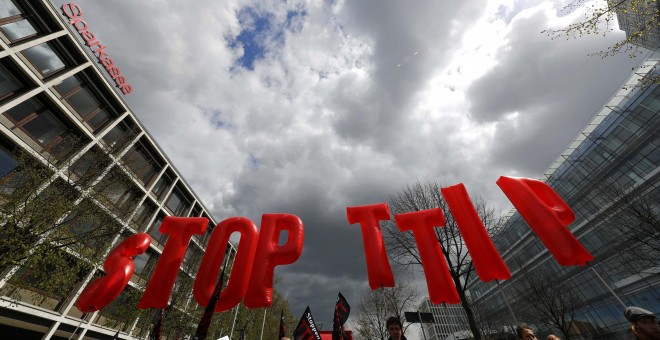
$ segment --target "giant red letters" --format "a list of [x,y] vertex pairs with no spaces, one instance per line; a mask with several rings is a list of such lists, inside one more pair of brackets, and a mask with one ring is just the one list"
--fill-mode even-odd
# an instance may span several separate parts
[[435,304],[439,304],[444,302],[453,304],[460,303],[460,299],[457,292],[439,243],[433,227],[445,225],[445,218],[440,208],[432,209],[400,214],[395,215],[395,219],[398,226],[401,231],[412,231],[417,244],[423,268],[425,273],[430,300]]
[[[274,266],[294,263],[302,253],[304,234],[302,221],[296,215],[282,214],[264,214],[260,233],[249,219],[234,217],[222,221],[213,232],[196,278],[194,288],[195,299],[201,305],[206,305],[212,293],[230,236],[234,232],[241,233],[241,241],[227,288],[223,291],[215,311],[229,310],[245,297],[245,305],[250,308],[269,307],[272,303],[272,290]],[[562,266],[583,265],[594,258],[566,228],[576,218],[571,209],[552,188],[540,181],[522,178],[501,177],[497,183],[535,233]],[[432,302],[460,303],[433,228],[445,224],[443,213],[439,208],[415,212],[398,214],[394,217],[401,231],[412,231],[418,246]],[[467,246],[480,279],[484,281],[508,279],[511,275],[486,232],[463,185],[459,184],[441,190]],[[143,308],[165,308],[192,234],[202,234],[206,228],[208,220],[204,218],[188,218],[166,217],[159,231],[170,236],[138,307]],[[150,239],[147,234],[137,234],[118,245],[110,254],[104,265],[107,276],[92,282],[83,292],[75,305],[83,312],[95,311],[107,305],[123,290],[133,272],[134,265],[130,257],[143,253],[149,247]],[[349,224],[360,223],[365,251],[369,282],[372,290],[384,287],[393,287],[395,283],[384,245],[379,221],[391,219],[387,203],[346,208]],[[288,231],[288,241],[282,246],[277,246],[281,231]]]
[[221,221],[213,231],[194,283],[194,296],[197,303],[203,306],[207,306],[216,285],[219,269],[224,260],[225,250],[228,245],[230,236],[234,232],[240,232],[240,241],[230,278],[228,284],[222,293],[215,307],[215,312],[221,312],[230,309],[243,299],[247,290],[248,282],[252,268],[257,244],[258,232],[253,222],[243,217],[234,217]]
[[494,280],[504,280],[509,279],[511,275],[508,268],[497,251],[474,207],[463,184],[461,183],[456,185],[441,189],[442,194],[456,222],[470,254],[475,268],[478,275],[481,280],[487,282]]
[[[252,308],[269,307],[272,303],[272,290],[274,270],[274,266],[281,265],[290,264],[296,261],[300,256],[302,252],[304,234],[302,221],[297,216],[288,214],[263,214],[262,221],[258,244],[255,256],[253,268],[248,287],[248,293],[244,302],[247,307]],[[279,235],[283,231],[288,231],[288,241],[282,246],[278,246]]]
[[124,240],[111,251],[104,263],[103,268],[107,275],[97,279],[87,286],[81,294],[76,303],[76,307],[83,313],[93,312],[102,309],[119,296],[128,283],[134,271],[134,263],[131,257],[144,253],[151,242],[151,237],[147,234],[141,233],[132,236]]
[[166,216],[158,230],[163,234],[167,234],[168,238],[164,249],[159,259],[158,263],[142,297],[138,304],[138,308],[157,308],[162,309],[167,307],[170,294],[174,284],[180,267],[186,252],[190,240],[193,234],[202,234],[206,229],[208,225],[208,219],[200,217],[193,218],[189,218]]
[[543,182],[536,180],[524,178],[515,178],[502,176],[498,179],[497,183],[524,219],[561,266],[584,265],[589,261],[593,261],[593,257],[579,242],[566,227],[576,218],[571,209],[553,189]]
[[379,224],[379,220],[390,220],[390,212],[386,203],[372,205],[351,207],[347,207],[348,222],[351,224],[360,223],[365,251],[369,283],[372,290],[384,287],[394,287],[395,284],[391,268],[388,261]]

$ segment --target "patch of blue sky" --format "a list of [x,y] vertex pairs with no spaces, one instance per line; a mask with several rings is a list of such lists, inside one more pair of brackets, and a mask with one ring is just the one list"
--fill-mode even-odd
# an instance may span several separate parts
[[261,162],[256,156],[250,153],[249,156],[249,163],[250,167],[252,170],[256,170],[258,169]]
[[271,13],[262,13],[251,7],[243,7],[237,14],[242,30],[234,39],[229,39],[228,44],[230,48],[235,48],[242,47],[243,51],[242,55],[236,62],[239,66],[250,70],[254,70],[254,63],[259,60],[264,58],[269,48],[284,46],[285,31],[298,32],[302,27],[302,21],[306,13],[304,8],[298,8],[287,12],[287,16],[284,22],[277,22],[276,17]]

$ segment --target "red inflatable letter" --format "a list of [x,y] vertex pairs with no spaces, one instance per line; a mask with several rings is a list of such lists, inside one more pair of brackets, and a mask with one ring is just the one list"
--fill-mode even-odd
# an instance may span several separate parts
[[201,234],[206,230],[208,223],[208,219],[201,217],[178,217],[166,216],[163,221],[159,229],[160,233],[169,235],[164,249],[161,255],[156,267],[138,304],[138,308],[144,309],[147,308],[166,308],[174,283],[188,246],[188,244],[193,234]]
[[131,257],[144,253],[151,243],[151,237],[147,234],[143,233],[139,233],[128,238],[123,241],[112,250],[104,263],[103,268],[107,275],[97,279],[87,286],[81,294],[76,303],[76,307],[83,313],[93,312],[102,309],[119,296],[129,281],[134,271],[134,263]]
[[477,273],[482,281],[488,282],[494,280],[505,280],[511,277],[510,271],[497,251],[474,207],[463,184],[461,183],[456,185],[441,189],[442,194],[457,224],[468,249]]
[[371,289],[375,290],[382,287],[394,287],[395,283],[390,265],[388,261],[386,252],[379,224],[379,220],[390,220],[390,213],[387,204],[383,203],[379,204],[351,207],[347,207],[348,222],[351,224],[360,223],[361,227],[365,251],[369,282]]
[[398,226],[401,231],[412,231],[418,247],[427,282],[427,288],[429,293],[429,297],[432,303],[439,304],[444,302],[454,304],[460,303],[460,299],[457,292],[439,243],[434,231],[434,226],[445,226],[445,221],[441,208],[432,209],[395,215],[395,219]]
[[[246,307],[253,308],[270,307],[272,303],[272,287],[273,283],[274,267],[278,265],[284,265],[294,263],[300,256],[302,252],[304,233],[302,221],[297,216],[288,214],[264,214],[262,217],[261,228],[251,276],[248,288],[248,293],[244,301]],[[288,238],[286,243],[282,246],[278,246],[280,233],[285,230],[288,232]]]
[[558,262],[561,266],[582,265],[593,260],[593,256],[585,249],[568,229],[567,227],[575,218],[573,211],[553,189],[541,181],[524,178],[514,178],[502,176],[498,179],[497,184],[509,199],[520,214]]
[[257,244],[258,234],[257,228],[249,219],[242,217],[233,217],[224,220],[214,229],[208,244],[194,283],[194,295],[196,302],[202,306],[207,306],[216,285],[219,270],[224,260],[225,251],[232,233],[240,232],[240,241],[230,278],[227,286],[222,293],[215,307],[215,312],[221,312],[231,309],[243,299],[246,293]]

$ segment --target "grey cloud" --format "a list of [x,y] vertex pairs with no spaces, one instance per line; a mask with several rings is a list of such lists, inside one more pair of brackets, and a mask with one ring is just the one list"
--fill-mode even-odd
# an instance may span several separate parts
[[467,93],[471,105],[470,114],[479,123],[497,122],[497,129],[489,162],[510,169],[518,169],[522,174],[532,177],[538,176],[554,159],[611,95],[638,62],[622,55],[604,59],[587,55],[600,50],[622,38],[621,34],[613,34],[606,37],[584,37],[567,40],[552,40],[540,32],[547,27],[547,12],[539,10],[531,16],[512,21],[507,45],[501,48],[497,55],[498,65],[471,85]]

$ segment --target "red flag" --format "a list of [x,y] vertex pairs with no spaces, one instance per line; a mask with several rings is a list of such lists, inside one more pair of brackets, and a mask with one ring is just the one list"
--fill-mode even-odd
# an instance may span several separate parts
[[215,288],[198,326],[195,335],[194,340],[203,340],[206,338],[210,324],[212,319],[216,304],[219,299],[221,293],[222,287],[224,280],[224,267],[221,273],[220,278],[216,284]]
[[279,329],[279,335],[278,340],[281,339],[286,336],[286,331],[285,322],[283,314],[283,310],[282,309],[281,313]]
[[308,306],[302,316],[295,329],[293,334],[294,340],[321,340],[321,338],[312,316],[309,306]]
[[343,325],[347,320],[350,313],[350,307],[343,295],[339,292],[335,307],[333,321],[333,327],[332,336],[333,340],[344,339],[344,330]]

